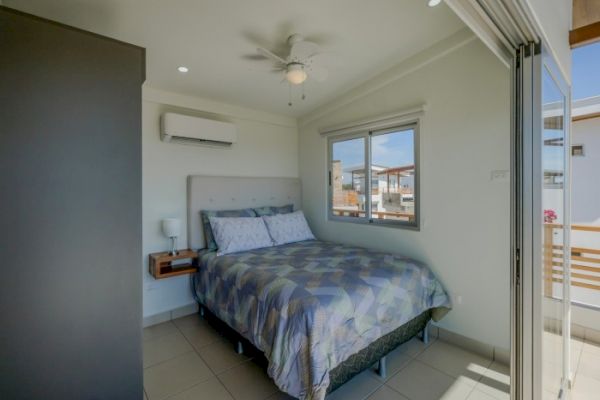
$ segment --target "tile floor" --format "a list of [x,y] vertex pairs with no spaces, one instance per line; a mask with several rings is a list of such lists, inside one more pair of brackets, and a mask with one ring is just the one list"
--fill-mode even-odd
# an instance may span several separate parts
[[[233,344],[218,334],[211,325],[197,315],[191,315],[144,329],[144,387],[146,400],[172,399],[176,400],[291,400],[289,396],[282,394],[268,377],[261,366],[260,358],[235,354]],[[373,371],[367,370],[328,396],[328,400],[439,400],[498,400],[509,399],[509,373],[508,367],[476,354],[433,338],[427,346],[417,339],[405,343],[388,356],[388,378],[382,381]],[[590,377],[580,381],[582,391],[588,390]]]
[[[600,343],[573,338],[571,341],[571,366],[573,377],[573,384],[570,395],[570,400],[595,400],[600,398]],[[544,353],[546,356],[545,363],[543,364],[544,372],[543,384],[549,385],[551,390],[547,390],[545,394],[545,399],[556,399],[555,394],[558,390],[560,371],[555,362],[551,359],[552,355],[557,353],[557,348],[560,352],[562,338],[545,331],[544,340]]]

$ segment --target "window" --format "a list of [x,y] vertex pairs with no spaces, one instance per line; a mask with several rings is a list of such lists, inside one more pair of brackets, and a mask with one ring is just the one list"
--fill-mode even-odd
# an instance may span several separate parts
[[577,156],[583,157],[585,154],[584,149],[584,145],[580,144],[576,145],[572,145],[572,156],[575,157],[579,157]]
[[412,124],[385,129],[360,132],[341,136],[329,137],[329,219],[375,224],[402,226],[418,228],[418,206],[419,202],[418,181],[418,124]]

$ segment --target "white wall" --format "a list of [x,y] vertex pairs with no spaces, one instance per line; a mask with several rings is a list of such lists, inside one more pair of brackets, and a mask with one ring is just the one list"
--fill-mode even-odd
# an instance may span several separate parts
[[569,43],[569,34],[572,24],[572,0],[521,0],[528,5],[542,31],[548,46],[556,59],[567,81],[571,83],[571,51]]
[[600,167],[600,118],[595,118],[577,121],[572,124],[572,136],[571,140],[572,144],[583,144],[585,153],[584,157],[572,157],[572,222],[589,224],[593,223],[600,224],[600,185],[597,184]]
[[[143,244],[144,256],[143,265],[144,287],[143,306],[144,318],[194,303],[189,286],[189,275],[156,281],[148,274],[148,253],[167,250],[170,242],[160,232],[160,220],[166,217],[178,217],[185,223],[186,219],[186,177],[191,174],[250,176],[271,176],[298,177],[298,137],[295,119],[201,99],[166,92],[146,87],[143,93]],[[159,141],[159,117],[165,111],[173,111],[200,116],[218,115],[236,123],[240,140],[230,149],[221,149],[166,143]],[[186,228],[184,223],[179,241],[180,247],[187,245]]]
[[[509,348],[510,264],[509,257],[510,189],[508,181],[491,181],[491,170],[509,170],[510,165],[510,71],[480,42],[469,31],[463,31],[353,90],[300,121],[300,173],[303,183],[303,206],[312,227],[319,238],[355,244],[404,254],[428,263],[455,298],[461,297],[462,301],[439,325],[449,330],[505,349]],[[419,232],[408,230],[328,221],[326,215],[327,191],[327,141],[317,133],[320,128],[409,108],[427,102],[427,109],[421,127],[421,198],[422,226]]]

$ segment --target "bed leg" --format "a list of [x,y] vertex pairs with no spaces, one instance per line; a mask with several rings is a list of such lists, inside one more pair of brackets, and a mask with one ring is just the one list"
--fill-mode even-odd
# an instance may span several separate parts
[[386,357],[384,355],[378,362],[377,373],[381,379],[386,379],[387,375],[387,368],[386,361]]
[[243,343],[241,341],[237,341],[235,350],[237,354],[243,354],[244,350],[243,349]]
[[424,344],[429,344],[429,327],[430,323],[428,321],[427,323],[422,331],[421,336],[421,338]]

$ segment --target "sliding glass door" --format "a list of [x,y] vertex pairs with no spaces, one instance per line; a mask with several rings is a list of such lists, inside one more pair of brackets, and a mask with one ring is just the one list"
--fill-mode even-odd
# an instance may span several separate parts
[[521,46],[516,68],[515,81],[516,103],[515,111],[516,133],[513,149],[515,154],[515,228],[514,235],[516,284],[513,289],[513,300],[517,313],[514,319],[513,341],[515,348],[513,362],[515,385],[514,398],[541,400],[566,399],[569,384],[570,372],[569,357],[570,321],[570,260],[569,233],[570,229],[569,178],[569,162],[570,90],[554,60],[541,45]]
[[543,54],[541,76],[541,124],[534,136],[539,152],[534,157],[534,161],[541,169],[537,175],[538,185],[541,195],[539,200],[540,208],[535,211],[542,214],[539,223],[540,234],[537,244],[542,246],[537,250],[541,253],[536,267],[539,273],[538,278],[541,282],[540,290],[534,295],[539,297],[541,313],[540,329],[541,335],[541,362],[541,381],[542,399],[556,399],[564,397],[568,384],[569,374],[569,278],[569,229],[569,208],[568,127],[569,123],[568,110],[569,90],[550,57]]

